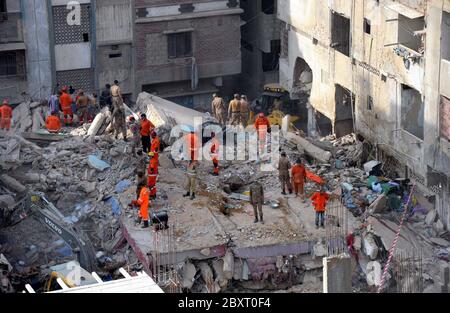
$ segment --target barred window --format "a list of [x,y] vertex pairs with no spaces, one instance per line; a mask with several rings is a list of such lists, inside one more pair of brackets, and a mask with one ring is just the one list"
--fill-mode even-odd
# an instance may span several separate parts
[[0,55],[0,76],[7,76],[16,75],[18,74],[17,63],[17,59],[16,52],[1,52]]
[[169,58],[175,58],[192,57],[192,32],[180,32],[182,33],[167,34],[168,42],[168,54]]

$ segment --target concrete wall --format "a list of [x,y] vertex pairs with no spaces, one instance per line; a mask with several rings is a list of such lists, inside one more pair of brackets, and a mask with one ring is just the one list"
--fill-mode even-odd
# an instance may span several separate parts
[[23,16],[24,38],[26,46],[27,73],[28,87],[28,93],[35,99],[43,99],[48,98],[52,91],[53,80],[52,59],[52,54],[50,50],[50,42],[49,19],[47,1],[37,0],[22,0],[23,8]]
[[97,85],[100,90],[108,83],[110,84],[117,79],[120,83],[123,94],[132,94],[134,90],[133,52],[132,41],[133,43],[133,31],[132,0],[96,0],[96,42],[97,46],[96,53],[96,67]]
[[[357,130],[379,146],[378,147],[392,155],[402,164],[407,166],[419,177],[424,177],[423,183],[427,185],[426,177],[430,170],[438,171],[450,177],[449,148],[439,144],[439,120],[440,96],[449,92],[449,69],[447,61],[441,61],[441,46],[446,44],[448,36],[441,36],[442,24],[442,8],[450,12],[450,2],[446,0],[412,1],[399,1],[381,0],[378,5],[376,1],[354,0],[350,1],[278,0],[278,17],[291,26],[288,35],[288,56],[280,61],[280,80],[283,86],[289,90],[293,87],[294,69],[297,58],[303,58],[312,69],[314,79],[310,101],[315,109],[322,113],[334,122],[336,118],[335,85],[338,84],[355,93],[355,120]],[[404,14],[418,16],[425,13],[426,26],[425,51],[423,55],[405,49],[406,53],[415,58],[408,69],[405,65],[405,57],[393,50],[398,47],[399,26],[397,21],[385,22],[399,18],[398,7],[403,9]],[[402,84],[412,87],[420,93],[423,104],[423,141],[402,128],[407,117],[402,111]],[[330,48],[330,10],[332,10],[351,18],[351,41],[350,58]],[[437,191],[436,207],[444,214],[441,203],[444,196]],[[371,35],[364,32],[364,17],[371,21]],[[373,109],[368,111],[367,104],[368,95],[373,98]],[[393,4],[397,6],[397,10],[386,7]],[[443,224],[450,225],[447,217]],[[418,112],[417,117],[422,116],[422,112]]]

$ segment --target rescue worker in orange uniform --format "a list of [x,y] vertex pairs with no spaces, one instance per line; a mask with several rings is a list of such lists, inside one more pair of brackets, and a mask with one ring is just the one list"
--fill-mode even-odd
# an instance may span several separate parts
[[325,192],[325,187],[326,186],[322,185],[320,191],[313,194],[311,198],[316,214],[316,221],[315,221],[317,230],[319,227],[319,225],[324,228],[324,216],[326,209],[326,205],[330,197],[326,191]]
[[150,198],[152,199],[156,199],[157,191],[156,185],[158,176],[158,168],[159,164],[155,154],[154,152],[151,152],[147,155],[149,155],[150,159],[148,170],[148,187],[150,191]]
[[154,154],[154,159],[155,157],[158,161],[159,160],[159,156],[161,145],[161,144],[160,140],[155,131],[154,130],[151,134],[152,141],[151,142],[150,152],[153,152]]
[[133,206],[139,206],[140,208],[139,219],[138,217],[137,221],[139,225],[143,219],[144,223],[141,228],[148,228],[149,226],[149,216],[150,196],[150,192],[148,188],[144,186],[145,187],[142,187],[140,192],[139,199],[137,200],[133,200],[132,203]]
[[68,94],[67,89],[67,87],[63,87],[62,93],[59,99],[61,108],[63,112],[64,116],[64,122],[66,126],[72,124],[73,117],[72,104],[72,97]]
[[6,99],[2,101],[4,102],[0,108],[0,129],[3,130],[9,131],[11,126],[12,112],[13,114],[12,109],[9,105],[8,99],[7,101]]
[[142,114],[141,117],[141,127],[140,132],[141,136],[141,140],[143,148],[143,152],[146,154],[150,151],[151,143],[150,136],[155,127],[152,122],[148,120],[146,114]]
[[194,130],[192,129],[190,133],[185,136],[186,143],[190,158],[190,161],[197,161],[198,159],[199,147],[200,149],[199,143],[199,139]]
[[306,179],[306,169],[302,164],[301,160],[299,159],[298,159],[295,165],[292,167],[291,172],[292,184],[294,187],[295,193],[297,197],[300,193],[302,199],[304,200],[304,186]]
[[220,144],[217,138],[216,139],[216,135],[213,131],[211,134],[211,149],[210,151],[213,164],[214,168],[213,176],[219,176],[219,152]]
[[266,143],[266,139],[267,133],[271,133],[271,126],[270,121],[266,118],[264,113],[259,113],[259,114],[255,121],[254,126],[256,130],[258,135],[259,149],[259,153],[262,153],[264,149]]
[[52,112],[52,115],[48,116],[46,120],[46,126],[47,130],[51,133],[58,133],[61,129],[61,122],[57,112]]

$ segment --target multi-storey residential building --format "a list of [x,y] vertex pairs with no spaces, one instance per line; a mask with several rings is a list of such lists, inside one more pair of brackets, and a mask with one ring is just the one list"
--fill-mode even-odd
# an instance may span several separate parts
[[286,89],[295,90],[304,71],[312,71],[313,80],[310,101],[315,111],[321,116],[317,122],[324,133],[328,130],[340,136],[356,131],[362,134],[374,144],[377,157],[384,162],[390,159],[396,162],[394,167],[400,176],[407,176],[417,183],[417,190],[422,190],[421,204],[435,207],[445,225],[450,227],[450,131],[450,104],[449,100],[450,92],[450,0],[444,0],[360,1],[356,0],[328,1],[302,0],[279,0],[278,5],[278,16],[286,25],[280,69],[280,81]]
[[239,2],[231,0],[198,0],[194,1],[180,0],[163,1],[159,0],[135,0],[134,15],[134,33],[135,55],[134,61],[135,71],[135,94],[141,91],[147,91],[189,107],[204,108],[209,108],[213,92],[220,92],[225,95],[231,94],[239,83],[239,75],[241,71],[240,27],[242,10],[239,6]]
[[280,26],[281,22],[277,17],[277,0],[240,0],[241,8],[245,11],[242,15],[243,25],[241,29],[242,39],[242,84],[242,92],[244,92],[252,99],[261,95],[264,85],[279,82],[279,69],[280,41]]

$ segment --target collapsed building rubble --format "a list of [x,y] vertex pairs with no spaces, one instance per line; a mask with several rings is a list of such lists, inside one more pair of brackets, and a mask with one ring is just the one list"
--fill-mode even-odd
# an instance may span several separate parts
[[[204,115],[188,109],[177,115],[178,106],[154,96],[143,93],[137,102],[136,112],[146,112],[154,123],[166,149],[160,156],[161,171],[154,210],[167,210],[174,233],[176,259],[172,265],[179,275],[182,290],[192,292],[216,292],[250,290],[305,290],[321,292],[322,258],[328,255],[323,231],[313,229],[313,213],[310,202],[282,196],[276,172],[261,172],[259,163],[250,161],[221,161],[222,173],[220,177],[209,176],[212,164],[202,160],[200,167],[199,198],[192,203],[182,200],[185,162],[172,160],[171,149],[175,139],[170,136],[172,128]],[[36,144],[18,135],[0,138],[2,174],[0,178],[0,224],[9,231],[0,231],[0,253],[5,253],[12,262],[2,277],[2,288],[20,288],[25,282],[37,286],[44,280],[51,266],[74,259],[75,254],[62,239],[41,229],[31,239],[20,243],[19,237],[29,229],[39,229],[37,221],[25,217],[17,207],[16,202],[29,191],[44,193],[65,217],[66,222],[82,228],[96,249],[95,261],[101,269],[99,273],[105,277],[118,275],[118,268],[126,266],[129,271],[154,271],[152,259],[159,247],[152,246],[151,234],[136,230],[133,220],[136,212],[127,206],[135,196],[134,180],[137,160],[130,158],[130,148],[126,142],[114,139],[109,135],[111,116],[109,110],[102,110],[90,124],[68,130],[68,136],[60,140]],[[351,213],[349,233],[344,240],[357,264],[354,269],[353,290],[369,290],[380,284],[378,269],[385,264],[397,230],[402,208],[391,199],[404,200],[390,190],[396,190],[404,182],[398,177],[385,178],[378,172],[384,164],[367,162],[371,159],[370,148],[354,135],[339,138],[327,137],[317,141],[288,132],[281,139],[281,146],[292,161],[303,157],[307,169],[326,180],[328,188]],[[425,278],[424,289],[429,290],[441,284],[439,266],[449,260],[449,238],[436,211],[425,209],[416,202],[407,209],[411,211],[400,237],[398,249],[402,251],[422,250]],[[265,213],[269,222],[265,225],[253,225],[252,207],[248,204],[248,187],[255,179],[262,183],[266,193]],[[30,104],[20,106],[17,125],[22,133],[33,129],[19,115],[30,116]],[[314,182],[308,181],[305,186],[306,195],[311,195],[318,188]],[[396,276],[391,272],[389,282],[393,284]],[[11,250],[12,244],[18,244],[14,254]]]

